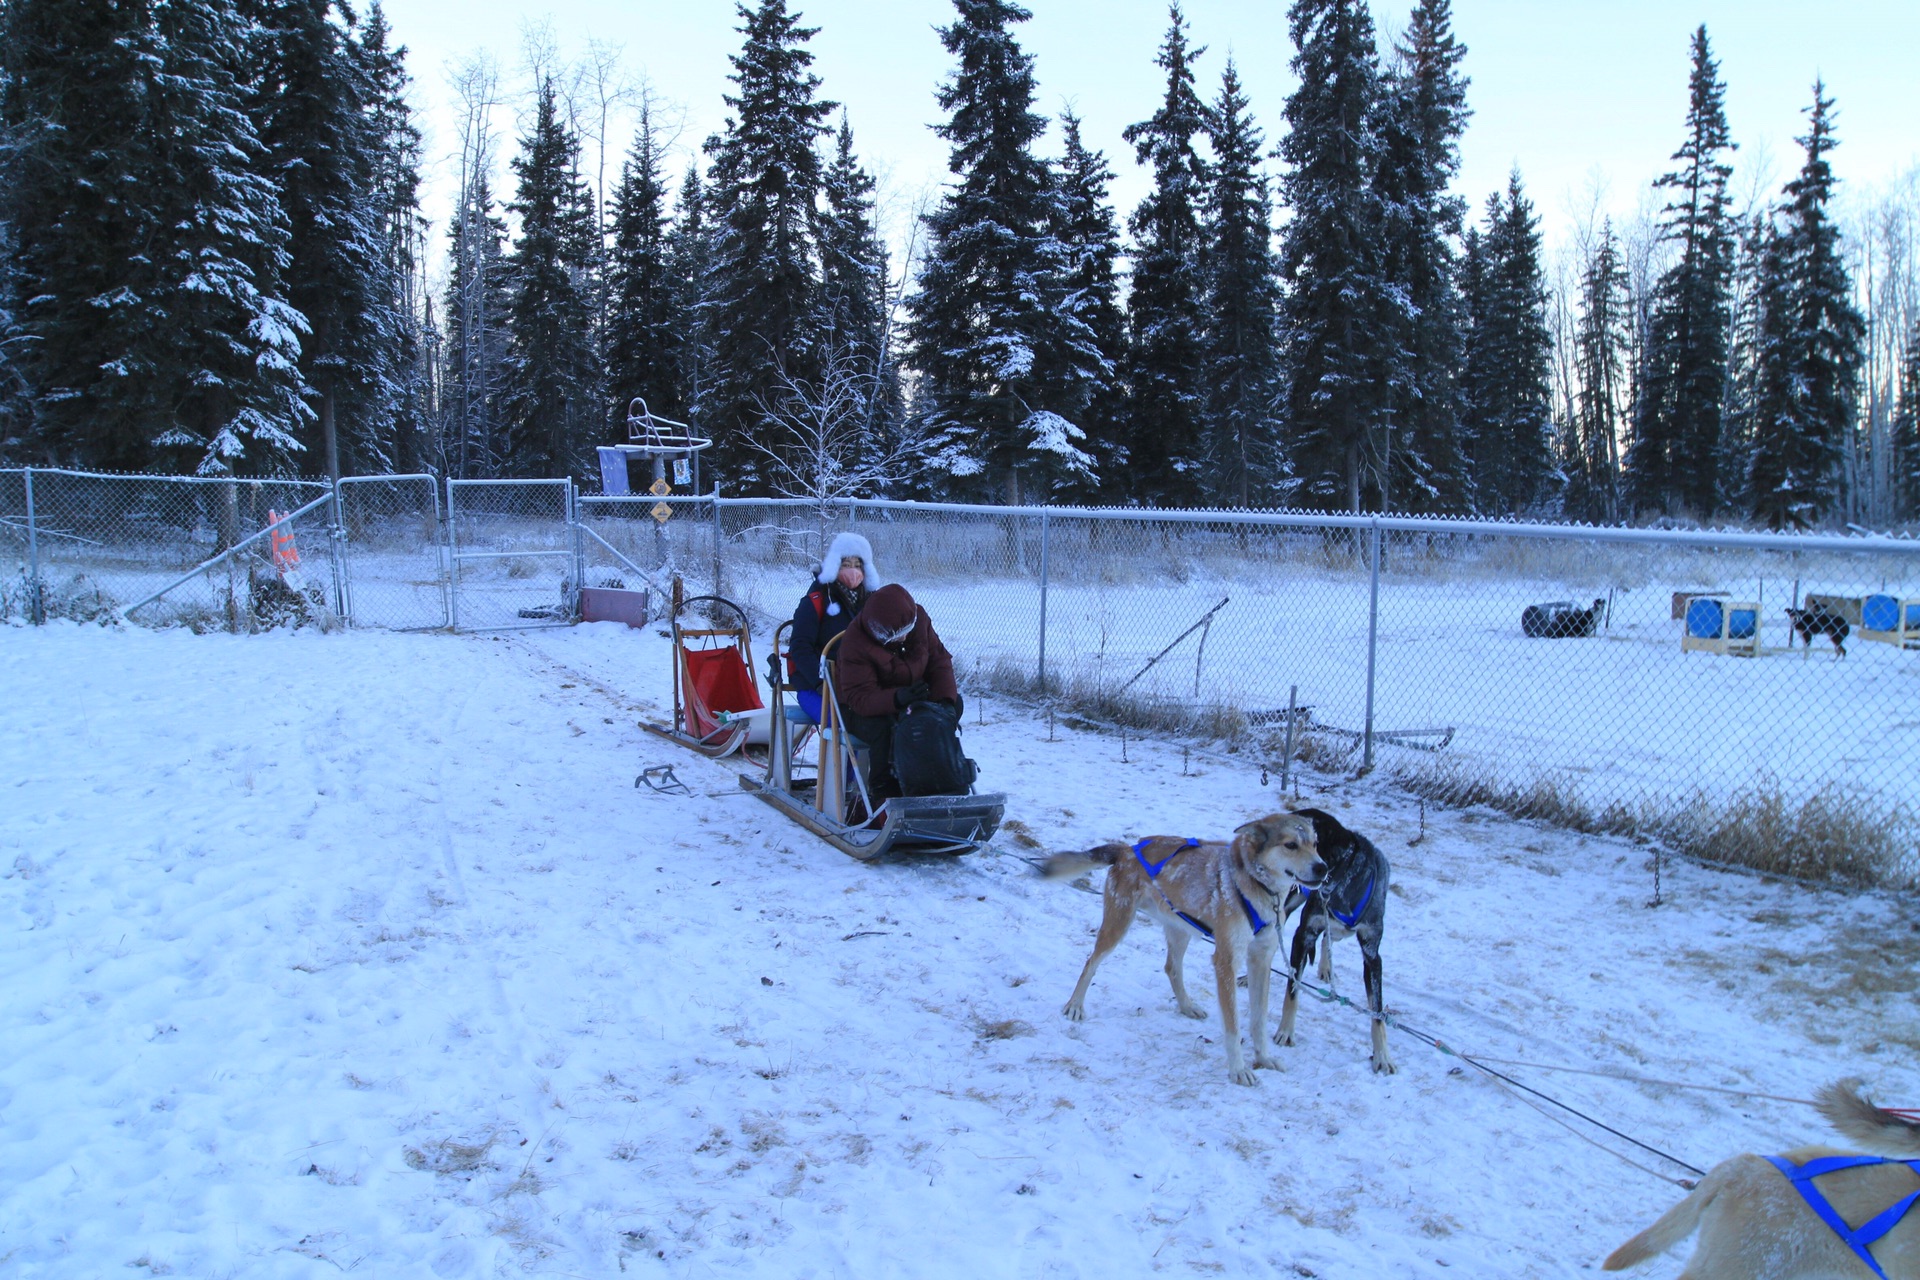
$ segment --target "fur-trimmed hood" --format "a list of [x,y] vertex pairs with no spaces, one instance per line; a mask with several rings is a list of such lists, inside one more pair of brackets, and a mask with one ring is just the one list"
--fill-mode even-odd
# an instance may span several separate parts
[[870,543],[863,535],[850,531],[844,531],[834,536],[816,572],[816,581],[823,585],[831,583],[837,575],[841,561],[845,556],[858,556],[865,570],[864,589],[871,594],[887,584],[876,564]]

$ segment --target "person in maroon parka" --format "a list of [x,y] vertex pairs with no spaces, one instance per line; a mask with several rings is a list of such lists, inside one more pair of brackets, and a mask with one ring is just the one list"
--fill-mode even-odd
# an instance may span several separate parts
[[891,763],[892,727],[903,710],[917,701],[940,701],[958,709],[959,695],[951,656],[936,633],[927,613],[899,584],[888,584],[872,594],[853,624],[848,627],[836,650],[836,688],[847,729],[870,747],[870,789],[876,798],[899,794]]

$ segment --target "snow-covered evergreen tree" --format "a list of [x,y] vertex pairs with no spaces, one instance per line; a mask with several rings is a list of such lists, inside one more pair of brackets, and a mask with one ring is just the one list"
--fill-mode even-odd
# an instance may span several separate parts
[[1839,249],[1839,230],[1828,211],[1836,180],[1826,156],[1836,146],[1830,100],[1816,81],[1808,133],[1799,140],[1806,151],[1803,166],[1787,187],[1762,270],[1762,372],[1755,409],[1751,483],[1754,517],[1772,528],[1811,528],[1838,506],[1840,444],[1857,408],[1866,332],[1865,320],[1853,303],[1851,281]]
[[183,468],[210,474],[282,472],[297,465],[298,434],[310,420],[298,367],[305,321],[285,300],[287,224],[273,185],[263,176],[264,148],[243,107],[245,27],[229,0],[100,6],[30,0],[6,6],[8,218],[17,239],[13,263],[23,290],[21,363],[37,397],[36,453],[88,465],[130,469]]
[[372,114],[375,91],[346,26],[351,14],[336,0],[241,0],[250,21],[248,107],[267,151],[267,165],[290,225],[286,278],[288,299],[307,319],[310,330],[303,347],[302,373],[314,392],[316,429],[305,441],[327,473],[388,470],[391,460],[380,447],[385,406],[374,378],[391,363],[391,349],[403,339],[383,288],[382,226],[373,191],[378,156]]
[[1896,496],[1896,509],[1901,520],[1920,520],[1920,319],[1916,319],[1905,340],[1900,369],[1897,408],[1890,435]]
[[[1128,455],[1124,439],[1127,416],[1127,393],[1123,372],[1127,340],[1127,317],[1120,303],[1119,262],[1121,251],[1118,221],[1108,193],[1114,176],[1103,153],[1086,146],[1079,118],[1070,109],[1061,115],[1062,153],[1055,166],[1054,235],[1063,248],[1062,307],[1085,325],[1098,362],[1083,414],[1077,419],[1085,434],[1082,447],[1093,458],[1095,474],[1106,481],[1105,499],[1124,503],[1134,496],[1126,484]],[[1063,480],[1055,492],[1062,497],[1093,498],[1094,487]]]
[[1213,155],[1204,231],[1204,352],[1206,496],[1211,501],[1245,507],[1282,497],[1287,470],[1278,437],[1276,399],[1279,389],[1277,323],[1278,279],[1273,250],[1269,180],[1261,165],[1265,145],[1233,61],[1229,58],[1209,119]]
[[382,6],[376,1],[369,10],[356,50],[371,88],[368,113],[374,159],[368,206],[380,253],[372,305],[383,313],[377,326],[383,336],[365,378],[373,393],[367,409],[367,454],[387,460],[393,470],[413,474],[429,467],[435,384],[425,326],[426,301],[423,282],[426,224],[418,208],[422,141],[407,100],[406,48],[393,46]]
[[1459,146],[1469,115],[1466,103],[1467,78],[1459,69],[1467,51],[1452,33],[1450,0],[1419,0],[1396,52],[1396,64],[1386,77],[1380,112],[1381,149],[1374,179],[1385,221],[1382,236],[1385,272],[1391,284],[1393,334],[1388,351],[1391,425],[1385,469],[1389,503],[1399,509],[1465,512],[1473,506],[1470,465],[1461,430],[1457,380],[1461,356],[1460,309],[1453,241],[1460,234],[1465,205],[1450,189],[1459,167]]
[[612,241],[607,266],[608,307],[604,347],[613,439],[624,438],[624,421],[631,399],[642,397],[653,414],[685,422],[688,409],[682,345],[687,333],[687,317],[683,309],[683,288],[674,274],[665,188],[661,176],[659,144],[650,110],[643,110],[634,143],[622,167],[610,214]]
[[1123,135],[1135,148],[1137,162],[1153,169],[1154,186],[1129,219],[1133,242],[1127,380],[1132,394],[1127,442],[1132,467],[1131,488],[1139,497],[1180,505],[1197,505],[1205,488],[1205,406],[1202,312],[1205,293],[1200,216],[1207,197],[1207,171],[1194,143],[1208,129],[1208,112],[1195,90],[1192,62],[1205,51],[1188,45],[1186,21],[1177,2],[1170,7],[1170,25],[1154,63],[1166,73],[1162,103],[1150,119],[1127,127]]
[[690,163],[679,189],[673,223],[669,233],[670,279],[675,289],[674,308],[684,325],[678,345],[677,378],[685,399],[686,419],[699,434],[703,434],[712,359],[711,312],[706,290],[711,280],[711,228],[706,216],[705,187],[698,163]]
[[1317,509],[1355,509],[1378,503],[1388,405],[1384,384],[1396,310],[1382,256],[1381,234],[1385,219],[1374,184],[1380,141],[1376,130],[1380,80],[1373,22],[1363,0],[1294,0],[1289,13],[1290,34],[1297,51],[1291,65],[1300,83],[1284,108],[1288,127],[1278,152],[1288,168],[1281,181],[1282,205],[1290,212],[1280,251],[1284,356],[1283,431],[1298,486],[1293,501]]
[[484,478],[507,474],[506,400],[508,384],[509,322],[512,300],[506,256],[506,230],[496,211],[484,168],[471,174],[449,224],[449,276],[443,309],[445,333],[441,399],[441,468],[453,478]]
[[1540,502],[1559,478],[1554,462],[1551,410],[1551,336],[1545,317],[1546,300],[1538,224],[1516,171],[1510,178],[1504,202],[1498,193],[1489,197],[1483,231],[1468,242],[1473,261],[1467,272],[1469,329],[1462,380],[1473,448],[1473,477],[1481,513],[1492,515],[1520,514]]
[[823,175],[820,238],[823,313],[820,328],[829,341],[844,344],[871,375],[883,366],[886,337],[887,252],[874,223],[874,179],[858,164],[849,120],[843,110],[835,142],[835,153]]
[[1563,462],[1569,479],[1565,509],[1574,516],[1591,521],[1615,522],[1620,518],[1619,447],[1627,386],[1626,352],[1628,336],[1627,277],[1618,237],[1607,219],[1582,270],[1579,289],[1579,313],[1574,342],[1578,384],[1570,454]]
[[713,350],[710,386],[704,391],[704,424],[716,442],[710,458],[733,487],[759,488],[759,457],[742,438],[761,429],[764,408],[779,389],[778,370],[803,383],[813,381],[821,354],[818,326],[823,313],[818,240],[822,169],[816,145],[836,104],[818,98],[819,79],[810,69],[813,56],[806,46],[818,29],[803,27],[786,0],[761,0],[756,8],[738,5],[744,46],[732,59],[735,93],[725,99],[734,112],[722,136],[708,145],[715,159],[706,204],[714,215],[706,306]]
[[37,459],[118,469],[147,469],[155,463],[152,426],[146,415],[159,377],[147,304],[158,283],[158,262],[141,248],[153,237],[158,218],[144,133],[158,58],[151,3],[79,4],[69,0],[10,0],[0,11],[0,59],[4,59],[5,169],[0,194],[12,240],[9,273],[15,286],[17,341],[7,348],[36,400],[24,447]]
[[519,180],[515,200],[509,207],[520,216],[520,233],[508,266],[511,292],[507,417],[509,463],[516,475],[564,477],[583,471],[603,421],[592,323],[600,242],[591,190],[581,176],[579,137],[560,116],[556,87],[550,79],[539,86],[533,127],[511,164]]
[[1732,168],[1723,157],[1734,148],[1725,115],[1725,91],[1703,24],[1693,35],[1686,140],[1673,157],[1678,166],[1655,184],[1672,194],[1663,212],[1663,236],[1678,256],[1658,283],[1627,465],[1634,506],[1640,510],[1709,517],[1718,506],[1716,452],[1722,436],[1730,324],[1730,292],[1735,236],[1729,213],[1728,179]]
[[1058,208],[1048,165],[1032,151],[1047,122],[1033,110],[1033,59],[1022,51],[1011,29],[1031,14],[1009,0],[955,0],[957,20],[941,30],[943,44],[957,63],[938,95],[948,120],[936,129],[951,144],[949,167],[955,178],[938,208],[926,218],[931,242],[916,294],[910,299],[912,362],[921,376],[913,413],[932,442],[930,456],[954,496],[998,493],[1015,502],[1091,479],[1093,463],[1077,420],[1103,379],[1105,363],[1093,333],[1065,292],[1072,258],[1053,230]]

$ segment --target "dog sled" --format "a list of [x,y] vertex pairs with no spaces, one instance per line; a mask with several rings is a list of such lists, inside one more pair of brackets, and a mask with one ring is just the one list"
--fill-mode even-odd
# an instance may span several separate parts
[[993,837],[1004,813],[1005,797],[999,793],[878,798],[861,762],[865,747],[840,724],[834,655],[840,636],[829,642],[824,652],[820,724],[814,725],[788,696],[796,691],[784,679],[784,654],[792,623],[787,621],[777,630],[768,662],[768,684],[772,697],[766,770],[762,776],[741,775],[741,786],[853,858],[871,860],[893,852],[958,855],[973,852]]
[[[681,599],[676,577],[670,622],[673,647],[673,708],[671,725],[642,721],[642,728],[715,759],[724,758],[768,742],[767,712],[751,677],[752,652],[747,614],[736,603],[715,595]],[[699,606],[714,625],[689,628],[684,621]]]
[[[862,764],[866,748],[840,724],[832,654],[839,637],[827,646],[821,723],[816,725],[790,696],[796,691],[785,679],[785,653],[792,622],[782,623],[766,661],[770,706],[754,685],[748,617],[742,607],[718,595],[678,599],[678,581],[672,610],[673,718],[671,725],[643,722],[646,730],[717,760],[735,756],[763,768],[740,776],[740,786],[853,858],[872,860],[890,853],[963,854],[975,851],[993,837],[1003,816],[1005,797],[999,793],[878,798]],[[688,626],[686,620],[703,611],[712,626]]]

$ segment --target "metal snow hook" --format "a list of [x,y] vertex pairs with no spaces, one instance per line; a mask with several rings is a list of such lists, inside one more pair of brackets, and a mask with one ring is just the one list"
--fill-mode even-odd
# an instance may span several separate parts
[[692,789],[686,784],[675,776],[673,765],[648,766],[636,779],[635,786],[640,786],[643,782],[649,788],[658,793],[689,797],[693,795]]

